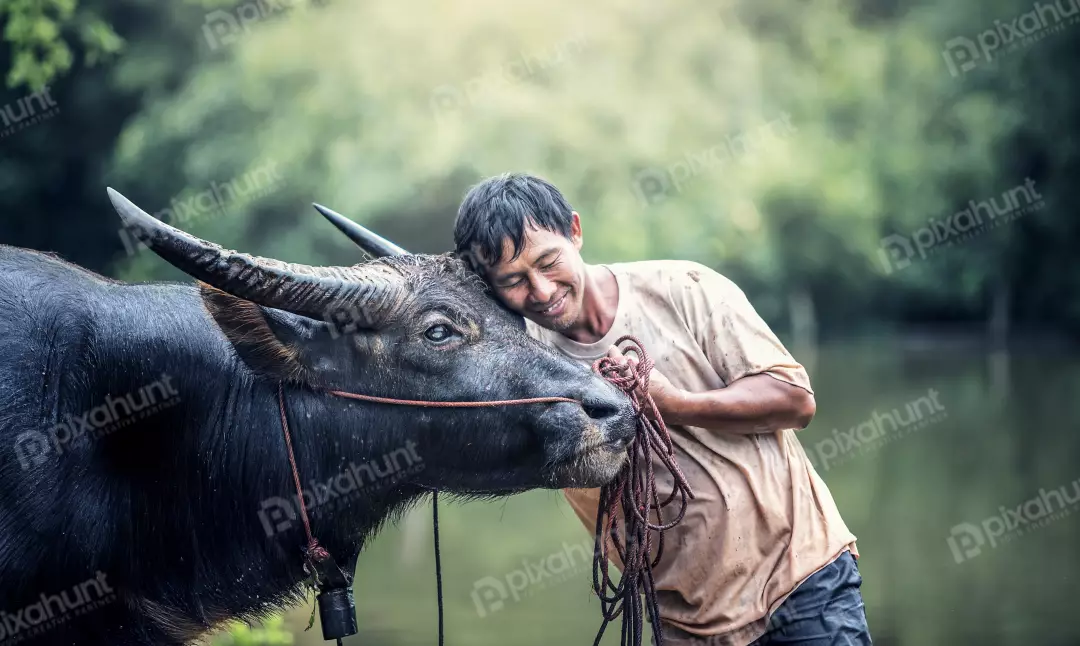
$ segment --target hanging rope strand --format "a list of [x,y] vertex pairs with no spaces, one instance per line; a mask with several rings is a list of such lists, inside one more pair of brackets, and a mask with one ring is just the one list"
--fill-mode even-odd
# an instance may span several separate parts
[[[642,646],[645,610],[657,644],[664,644],[652,570],[659,563],[664,549],[664,532],[682,521],[693,492],[677,463],[670,434],[649,393],[649,376],[654,363],[637,339],[628,335],[616,340],[616,347],[628,341],[627,349],[638,356],[637,364],[620,363],[610,357],[603,357],[594,363],[593,370],[630,396],[638,421],[636,436],[628,448],[628,464],[611,483],[601,488],[595,534],[593,573],[593,588],[600,600],[603,621],[594,642],[598,646],[609,623],[622,616],[621,646]],[[654,460],[659,460],[673,477],[673,490],[662,502],[656,486]],[[615,584],[610,575],[611,556],[608,545],[609,540],[623,566],[619,583]],[[664,511],[678,497],[680,503],[674,519],[664,523]],[[654,536],[657,554],[650,560]]]
[[437,602],[438,606],[438,646],[444,646],[444,610],[441,556],[439,537],[438,494],[438,489],[433,487],[432,492],[433,526],[434,540],[434,548],[436,571]]

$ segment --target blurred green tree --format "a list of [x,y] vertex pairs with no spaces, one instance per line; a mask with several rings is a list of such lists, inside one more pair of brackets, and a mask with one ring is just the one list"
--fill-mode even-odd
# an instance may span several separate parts
[[[555,180],[585,217],[588,256],[596,262],[675,255],[714,265],[746,286],[767,318],[813,333],[847,331],[862,321],[987,320],[1001,331],[1012,314],[1027,322],[1051,320],[1066,328],[1080,320],[1078,271],[1062,269],[1080,232],[1065,214],[1075,192],[1066,169],[1075,168],[1075,140],[1061,136],[1077,111],[1077,92],[1059,82],[1078,40],[1049,29],[1038,41],[961,71],[950,44],[1031,9],[1019,0],[916,4],[906,8],[834,1],[795,6],[745,2],[722,8],[680,3],[518,3],[512,9],[489,0],[453,7],[429,0],[404,11],[396,3],[266,3],[205,0],[163,5],[146,0],[27,3],[5,3],[8,82],[35,87],[69,68],[77,50],[88,63],[108,56],[111,63],[64,76],[55,94],[62,109],[53,126],[13,135],[15,155],[0,157],[1,206],[35,210],[40,223],[0,223],[6,241],[55,248],[94,267],[126,249],[100,189],[109,181],[157,214],[194,200],[207,207],[186,209],[193,230],[231,245],[312,261],[351,262],[355,257],[306,207],[313,197],[367,222],[419,252],[447,249],[451,217],[466,186],[483,176],[509,170],[532,170]],[[1009,224],[921,249],[911,241],[967,206],[1002,194],[1030,179],[1045,198],[1043,206]],[[275,185],[235,200],[214,189],[276,163]],[[134,254],[127,276],[148,278],[164,270],[144,254]],[[72,229],[50,246],[50,220],[77,208],[88,213],[65,221]]]

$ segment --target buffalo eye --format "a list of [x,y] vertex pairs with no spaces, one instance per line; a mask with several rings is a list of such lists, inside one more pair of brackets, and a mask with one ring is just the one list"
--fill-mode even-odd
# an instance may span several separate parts
[[454,330],[449,325],[443,324],[438,324],[428,328],[424,333],[425,338],[429,341],[436,344],[441,344],[453,339],[456,334]]

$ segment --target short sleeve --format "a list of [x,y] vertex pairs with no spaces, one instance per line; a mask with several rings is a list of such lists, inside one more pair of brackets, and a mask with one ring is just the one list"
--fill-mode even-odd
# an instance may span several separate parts
[[726,385],[746,376],[763,373],[813,393],[808,376],[803,366],[796,361],[756,311],[740,288],[727,278],[706,266],[695,263],[685,263],[684,268],[676,273],[670,282],[672,302],[678,307],[685,324],[695,338],[714,369]]

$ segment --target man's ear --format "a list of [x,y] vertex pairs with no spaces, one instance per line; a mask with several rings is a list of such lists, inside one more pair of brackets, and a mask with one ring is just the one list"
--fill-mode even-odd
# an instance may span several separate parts
[[576,249],[580,251],[583,245],[583,238],[580,220],[580,216],[577,211],[572,211],[571,234],[571,239]]
[[250,301],[238,298],[199,281],[200,291],[204,306],[246,365],[258,374],[276,380],[299,382],[318,387],[327,387],[346,370],[350,355],[346,345],[334,342],[339,338],[326,323],[277,309],[260,306]]

